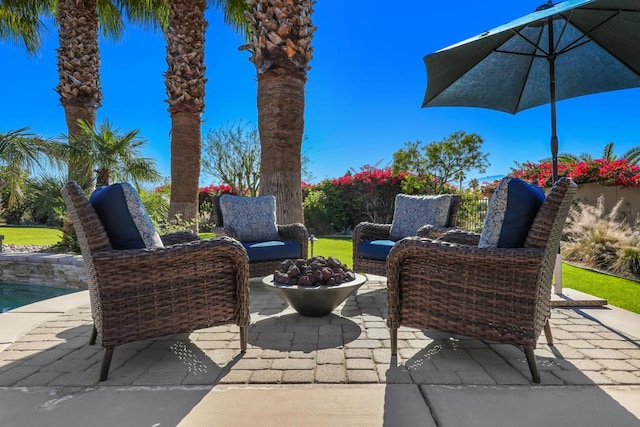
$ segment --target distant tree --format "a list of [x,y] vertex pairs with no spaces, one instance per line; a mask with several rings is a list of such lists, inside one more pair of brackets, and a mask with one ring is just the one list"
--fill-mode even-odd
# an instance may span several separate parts
[[410,172],[418,176],[429,175],[430,173],[427,169],[427,161],[423,156],[421,152],[421,146],[422,142],[419,140],[412,142],[410,141],[405,143],[405,148],[399,150],[393,153],[393,159],[392,170],[395,175],[401,172]]
[[114,129],[107,119],[95,130],[86,122],[81,120],[77,123],[80,130],[79,135],[70,138],[71,160],[76,160],[80,158],[86,159],[93,168],[96,175],[96,186],[108,186],[112,179],[119,181],[132,181],[138,188],[141,182],[155,182],[161,180],[161,175],[157,170],[152,159],[140,157],[139,148],[147,142],[139,136],[139,129],[122,133],[118,128]]
[[[601,159],[612,161],[620,159],[626,159],[631,164],[637,164],[640,159],[640,146],[635,146],[628,150],[619,157],[614,154],[614,142],[609,142],[604,146]],[[571,153],[559,153],[558,158],[559,162],[565,164],[573,164],[583,162],[590,162],[596,159],[589,153],[581,153],[579,156]],[[552,161],[548,158],[542,161]]]
[[60,190],[64,185],[66,180],[60,176],[54,176],[46,174],[38,177],[30,177],[26,182],[27,190],[25,206],[25,214],[34,222],[38,224],[45,224],[51,226],[61,227],[66,213],[66,206],[61,194]]
[[221,183],[230,185],[237,193],[244,194],[246,190],[252,197],[258,194],[260,178],[260,160],[261,150],[258,130],[254,127],[250,127],[242,122],[234,124],[228,124],[208,133],[203,144],[203,159],[202,163],[205,174],[210,175]]
[[11,209],[24,201],[24,181],[35,169],[43,168],[45,162],[51,167],[62,167],[66,149],[66,145],[39,136],[29,132],[29,127],[0,133],[0,165],[3,169],[0,178],[0,184],[7,192],[6,209]]
[[[203,153],[202,166],[204,174],[211,176],[220,183],[229,185],[236,193],[241,194],[247,193],[251,196],[258,196],[260,180],[261,146],[258,129],[241,121],[232,124],[226,124],[213,131],[209,131],[203,142]],[[309,167],[310,161],[307,155],[302,153],[302,178],[309,181],[313,178]]]
[[480,150],[483,140],[478,134],[467,134],[462,131],[458,131],[438,142],[433,142],[422,146],[420,141],[406,143],[405,148],[394,153],[392,170],[396,173],[402,171],[422,175],[432,174],[437,178],[435,189],[436,194],[443,192],[446,183],[452,181],[459,182],[463,181],[469,171],[476,170],[480,173],[484,173],[489,165],[488,156]]

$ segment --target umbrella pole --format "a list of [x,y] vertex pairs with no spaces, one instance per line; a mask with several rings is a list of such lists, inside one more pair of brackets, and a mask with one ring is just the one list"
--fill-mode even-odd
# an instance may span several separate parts
[[[559,144],[557,135],[556,114],[556,101],[555,60],[556,56],[555,51],[553,29],[553,18],[549,17],[547,21],[549,49],[548,62],[549,60],[550,96],[551,118],[551,139],[550,143],[552,156],[552,186],[558,181],[558,150]],[[557,295],[562,295],[562,258],[559,246],[554,268],[554,290]]]

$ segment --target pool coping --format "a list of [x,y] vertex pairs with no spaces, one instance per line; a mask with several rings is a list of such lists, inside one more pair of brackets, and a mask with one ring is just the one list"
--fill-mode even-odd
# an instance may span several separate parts
[[0,313],[0,352],[25,334],[39,325],[52,318],[68,311],[73,308],[83,305],[89,304],[89,291],[84,290],[56,297],[29,304],[9,311],[5,313]]

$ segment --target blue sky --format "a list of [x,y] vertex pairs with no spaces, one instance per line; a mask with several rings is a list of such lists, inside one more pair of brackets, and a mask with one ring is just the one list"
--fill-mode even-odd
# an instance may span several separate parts
[[[478,134],[485,140],[481,150],[488,153],[491,165],[484,174],[470,173],[467,178],[507,174],[516,161],[538,160],[549,156],[550,112],[548,104],[513,115],[496,111],[462,107],[420,108],[426,87],[425,55],[532,12],[542,0],[478,2],[474,1],[440,2],[421,0],[407,0],[394,3],[355,1],[317,1],[312,21],[318,27],[313,40],[314,54],[306,87],[305,134],[304,149],[311,162],[314,181],[341,176],[352,168],[357,169],[366,164],[384,166],[391,164],[392,154],[409,141],[436,142],[458,130]],[[123,130],[139,129],[148,143],[142,151],[145,156],[155,158],[161,172],[168,177],[170,168],[170,120],[166,107],[163,74],[166,69],[164,40],[161,34],[130,27],[120,41],[101,41],[103,105],[98,112],[98,122],[107,119]],[[57,31],[52,27],[39,54],[29,57],[22,48],[0,41],[2,96],[0,131],[30,126],[33,132],[46,136],[57,136],[66,132],[63,110],[54,89],[57,83],[56,59]],[[257,125],[256,92],[256,72],[247,52],[237,50],[244,41],[224,25],[218,11],[209,9],[205,59],[207,66],[206,107],[203,116],[203,135],[225,123],[241,120]],[[616,155],[640,144],[637,118],[640,112],[640,88],[587,96],[559,102],[557,110],[560,152],[587,153],[599,157],[605,144],[614,140]],[[202,175],[201,184],[212,183],[212,178]]]

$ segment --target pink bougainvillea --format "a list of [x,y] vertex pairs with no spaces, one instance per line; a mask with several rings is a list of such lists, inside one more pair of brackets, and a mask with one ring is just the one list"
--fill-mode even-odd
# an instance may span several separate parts
[[[616,160],[600,159],[591,161],[581,162],[573,164],[558,164],[558,176],[567,176],[579,184],[596,183],[609,186],[634,187],[640,186],[640,166],[635,164],[631,164],[625,159]],[[538,163],[528,162],[519,165],[511,171],[511,176],[517,177],[540,186],[549,187],[552,183],[552,166],[551,162]]]

